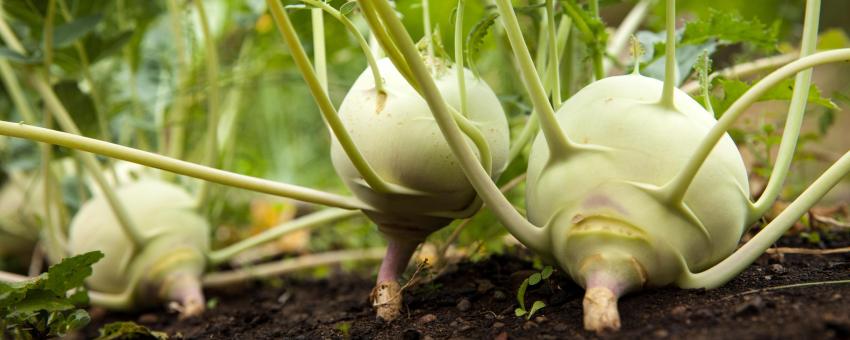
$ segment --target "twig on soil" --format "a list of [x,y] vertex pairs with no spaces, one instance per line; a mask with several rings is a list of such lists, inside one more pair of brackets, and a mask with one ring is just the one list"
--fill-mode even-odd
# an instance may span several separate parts
[[797,254],[820,255],[837,254],[846,253],[850,253],[850,247],[827,249],[798,248],[786,247],[777,247],[775,248],[770,248],[765,251],[769,254]]
[[374,248],[336,251],[301,256],[271,263],[262,264],[251,267],[238,269],[231,271],[212,273],[208,274],[203,277],[202,282],[205,287],[219,287],[241,282],[251,279],[270,277],[325,265],[335,264],[346,261],[378,261],[382,259],[386,251],[385,247],[378,247]]
[[720,299],[721,301],[743,296],[748,295],[770,291],[804,287],[817,286],[823,285],[846,284],[850,284],[850,279],[843,280],[823,281],[801,283],[777,286],[751,290],[731,295],[725,297]]
[[839,221],[831,217],[825,216],[821,216],[816,214],[812,214],[812,215],[817,222],[823,223],[828,225],[832,227],[841,228],[850,228],[850,222],[847,222]]

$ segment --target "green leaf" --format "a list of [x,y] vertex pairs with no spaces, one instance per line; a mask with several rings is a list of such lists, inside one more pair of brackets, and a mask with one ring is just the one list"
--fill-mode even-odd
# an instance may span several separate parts
[[529,280],[525,279],[522,283],[517,292],[517,300],[519,304],[520,308],[525,309],[524,297],[528,286],[529,284]]
[[42,54],[40,52],[36,52],[28,56],[23,55],[17,52],[5,47],[0,47],[0,58],[8,59],[13,62],[29,65],[39,64],[43,62]]
[[[751,85],[739,80],[718,77],[714,79],[713,85],[723,87],[722,97],[712,99],[712,104],[715,109],[716,115],[721,115],[741,96],[751,87]],[[790,100],[793,94],[794,78],[790,78],[784,80],[769,90],[761,97],[756,101],[781,100]],[[837,110],[838,106],[830,99],[822,96],[821,91],[813,84],[811,84],[808,96],[808,103],[817,105],[832,110]]]
[[539,300],[534,302],[528,314],[527,318],[530,319],[536,312],[545,307],[546,307],[546,304],[542,301]]
[[554,271],[552,267],[550,266],[545,266],[541,272],[541,274],[543,279],[547,279],[552,275]]
[[526,314],[528,312],[524,309],[520,308],[516,308],[515,311],[515,315],[518,317],[520,317]]
[[61,48],[69,46],[79,39],[95,29],[96,26],[100,23],[103,18],[100,14],[93,15],[77,18],[73,21],[55,27],[53,45],[56,48]]
[[153,331],[143,326],[130,322],[113,322],[102,327],[99,331],[100,335],[96,340],[110,340],[127,339],[150,340],[163,340],[168,339],[167,333]]
[[762,23],[757,19],[748,20],[741,17],[739,13],[732,11],[722,11],[710,9],[708,17],[689,22],[685,27],[681,44],[700,44],[710,40],[715,39],[724,44],[745,43],[766,51],[772,51],[776,49],[778,39],[779,27],[778,22],[768,26]]
[[465,43],[465,52],[464,52],[468,67],[472,70],[476,77],[479,76],[477,69],[474,62],[478,53],[483,45],[483,40],[487,35],[491,27],[495,24],[495,20],[499,17],[499,13],[490,13],[475,24],[472,29],[467,35]]
[[357,2],[353,1],[349,1],[351,2],[347,2],[340,7],[339,11],[342,15],[346,16],[353,12],[358,6]]
[[103,253],[99,251],[94,251],[64,259],[58,264],[49,268],[45,287],[50,290],[58,294],[65,294],[68,290],[82,286],[85,279],[92,274],[92,265],[104,257]]
[[530,286],[537,285],[542,279],[542,277],[540,273],[534,273],[528,278],[528,282]]

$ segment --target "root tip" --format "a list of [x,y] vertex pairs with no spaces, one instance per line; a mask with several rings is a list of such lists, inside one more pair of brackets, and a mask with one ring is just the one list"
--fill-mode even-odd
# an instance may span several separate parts
[[388,322],[394,321],[401,316],[402,298],[400,285],[394,280],[379,282],[371,293],[371,301],[374,308],[378,319]]
[[586,330],[595,332],[599,334],[620,330],[621,325],[620,317],[617,307],[617,295],[613,293],[610,289],[603,287],[593,287],[587,289],[583,302],[584,318],[584,326]]

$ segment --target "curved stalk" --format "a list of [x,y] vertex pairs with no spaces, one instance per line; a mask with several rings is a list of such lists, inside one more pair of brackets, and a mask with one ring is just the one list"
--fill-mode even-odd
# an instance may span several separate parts
[[684,288],[716,288],[726,283],[746,268],[777,240],[817,202],[846,176],[850,173],[850,151],[829,168],[807,189],[773,220],[745,244],[731,255],[713,267],[702,272],[694,274],[686,271],[676,284]]
[[[656,0],[640,0],[631,10],[623,20],[609,40],[606,49],[608,55],[618,57],[626,46],[630,38],[635,32],[646,16],[650,7]],[[608,74],[613,65],[610,60],[606,59],[603,62],[603,69],[605,74]]]
[[352,163],[366,183],[375,191],[387,193],[414,193],[409,189],[384,181],[369,164],[357,148],[353,140],[338,115],[325,90],[324,91],[300,42],[289,18],[279,1],[275,0],[267,0],[267,4],[271,11],[281,34],[290,50],[292,56],[307,84],[314,99],[331,131],[337,139]]
[[374,6],[388,28],[389,32],[405,57],[409,62],[414,76],[422,87],[422,92],[440,129],[458,160],[465,174],[480,196],[504,225],[519,239],[526,245],[534,250],[544,249],[546,238],[543,230],[532,224],[517,212],[491,179],[485,170],[479,163],[454,120],[448,106],[443,99],[426,67],[420,58],[412,40],[407,32],[390,7],[386,0],[358,0],[362,3],[368,3]]
[[831,63],[850,61],[850,48],[844,48],[812,54],[786,65],[771,73],[753,86],[732,104],[722,116],[716,125],[710,130],[681,171],[668,183],[662,189],[672,201],[681,200],[694,178],[699,169],[715,146],[734,122],[750,105],[756,101],[770,89],[786,78],[799,72],[815,66]]
[[327,13],[343,24],[344,26],[357,41],[365,56],[376,85],[376,91],[379,93],[385,93],[384,86],[384,82],[380,74],[375,54],[370,47],[368,42],[355,26],[351,20],[334,8],[322,1],[316,0],[299,0],[304,3],[319,8]]
[[674,98],[674,92],[677,76],[676,54],[675,51],[676,46],[675,29],[675,0],[666,0],[666,29],[665,76],[663,84],[662,96],[660,100],[660,104],[671,109],[675,109]]
[[364,16],[371,29],[372,37],[379,42],[384,52],[393,63],[399,72],[410,84],[413,88],[419,91],[419,86],[413,77],[409,66],[392,40],[383,24],[378,17],[375,16],[375,10],[370,2],[364,1],[358,1],[361,7]]
[[460,114],[465,117],[469,115],[468,107],[467,88],[466,88],[463,52],[463,26],[464,0],[458,0],[456,15],[454,38],[455,59],[457,78],[459,88],[460,102]]
[[319,266],[336,264],[348,261],[380,261],[384,256],[387,248],[380,247],[376,248],[334,251],[316,254],[306,255],[270,263],[262,264],[246,268],[242,268],[230,271],[210,273],[204,276],[202,280],[204,287],[220,287],[243,282],[253,279],[257,279],[277,276],[297,271],[314,268]]
[[284,235],[301,230],[312,228],[331,223],[335,221],[360,215],[360,211],[354,210],[327,209],[292,220],[286,222],[243,240],[239,242],[221,249],[210,252],[207,256],[211,265],[215,265],[223,263],[241,252],[253,247],[276,239]]
[[[812,76],[812,69],[808,69],[797,74],[795,81],[792,97],[789,107],[789,111],[773,170],[762,194],[754,204],[751,213],[750,222],[761,216],[770,208],[778,197],[782,186],[787,176],[793,157],[805,113]],[[814,53],[817,43],[820,8],[821,0],[807,0],[803,34],[800,50],[802,58]]]
[[[219,64],[215,41],[209,26],[209,21],[202,0],[194,0],[201,25],[205,48],[206,58],[206,71],[207,81],[209,85],[207,123],[207,129],[205,136],[204,164],[214,168],[218,166],[218,128],[220,117],[220,93],[218,84]],[[198,206],[202,207],[209,201],[209,182],[202,180],[198,193]]]
[[529,52],[527,48],[515,14],[509,0],[496,0],[502,22],[506,31],[515,56],[519,64],[521,73],[535,109],[540,116],[541,128],[548,144],[552,157],[562,157],[570,153],[575,147],[565,134],[556,120],[554,111],[548,100],[545,90],[535,69]]
[[346,209],[353,209],[370,210],[369,206],[352,198],[324,192],[318,190],[237,174],[168,157],[111,143],[63,132],[31,126],[25,124],[0,121],[0,135],[28,139],[40,142],[58,145],[65,147],[127,161],[225,185],[273,195],[291,198],[297,200]]

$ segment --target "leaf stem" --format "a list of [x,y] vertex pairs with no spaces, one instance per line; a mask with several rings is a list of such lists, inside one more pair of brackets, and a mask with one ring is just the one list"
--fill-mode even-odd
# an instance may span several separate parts
[[426,47],[426,51],[428,58],[433,59],[435,56],[434,52],[433,33],[431,25],[430,12],[430,4],[429,0],[421,0],[421,5],[423,13],[423,23],[424,35],[427,43]]
[[815,53],[797,60],[782,67],[771,73],[753,86],[733,103],[726,111],[716,125],[710,130],[681,171],[668,183],[663,188],[672,200],[681,200],[694,178],[699,169],[715,146],[734,122],[744,111],[748,107],[762,96],[771,88],[786,78],[799,72],[820,65],[838,62],[845,62],[850,60],[850,48],[845,48]]
[[356,209],[367,210],[371,208],[367,205],[351,197],[341,196],[309,188],[242,175],[168,157],[111,143],[63,132],[31,126],[25,124],[0,121],[0,135],[28,139],[40,142],[58,145],[69,148],[102,155],[168,171],[213,182],[220,184],[273,195],[344,209]]
[[[207,82],[209,85],[207,97],[208,101],[207,128],[205,135],[204,164],[211,167],[216,168],[219,162],[218,137],[218,129],[220,118],[220,94],[218,82],[219,68],[219,62],[216,44],[209,25],[209,21],[202,0],[194,0],[202,30],[205,48]],[[203,207],[209,202],[209,182],[202,181],[198,190],[197,199],[198,207]]]
[[323,11],[319,8],[311,8],[311,18],[314,56],[313,57],[316,74],[322,89],[328,94],[328,84],[327,63]]
[[549,67],[548,71],[554,75],[551,80],[552,105],[554,110],[558,110],[562,103],[561,98],[560,75],[560,71],[559,67],[560,61],[557,45],[554,0],[546,0],[547,26],[548,30],[549,60]]
[[167,133],[161,133],[159,145],[160,153],[166,154],[171,157],[181,159],[184,151],[186,112],[188,102],[185,93],[184,88],[189,82],[189,69],[190,62],[186,47],[186,42],[181,22],[180,6],[177,0],[168,0],[167,2],[171,29],[173,38],[176,55],[176,85],[175,96],[170,109],[163,121],[162,131]]
[[282,236],[301,230],[309,229],[329,224],[336,221],[361,215],[360,211],[354,210],[330,209],[325,209],[281,224],[229,246],[221,249],[210,252],[207,256],[211,265],[215,265],[223,263],[239,253],[256,246],[276,239]]
[[675,18],[676,14],[675,7],[675,0],[666,0],[666,29],[665,76],[663,85],[662,96],[660,102],[663,106],[673,109],[675,108],[674,99],[674,92],[677,76],[675,47],[676,49]]
[[460,99],[460,114],[465,117],[469,116],[468,106],[467,89],[465,79],[465,71],[463,53],[463,17],[465,4],[463,0],[458,0],[456,15],[454,38],[455,50],[455,61]]
[[[631,10],[623,20],[614,33],[608,43],[607,48],[607,54],[616,57],[620,55],[627,44],[630,38],[638,28],[646,16],[650,7],[656,0],[640,0]],[[608,74],[613,65],[610,60],[605,59],[603,62],[603,73]]]

